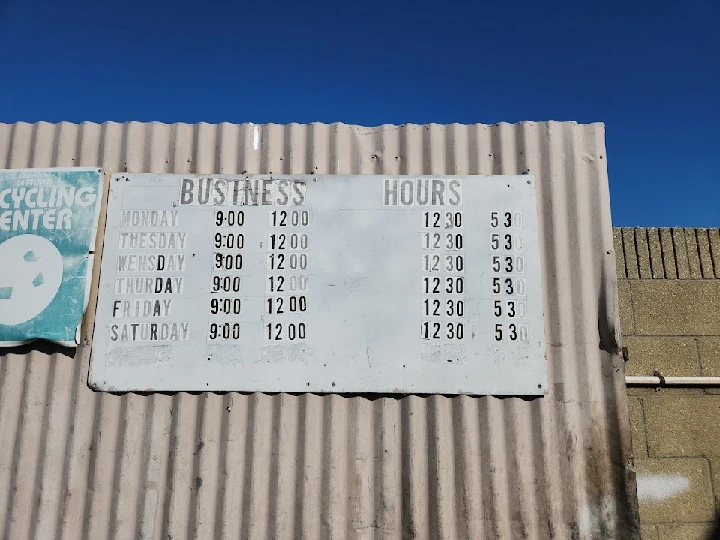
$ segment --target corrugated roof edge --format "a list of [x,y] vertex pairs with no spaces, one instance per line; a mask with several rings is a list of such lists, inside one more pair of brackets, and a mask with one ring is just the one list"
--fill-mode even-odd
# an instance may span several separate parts
[[295,126],[341,126],[362,129],[396,128],[413,127],[428,127],[432,126],[443,127],[464,127],[479,126],[484,127],[517,126],[547,124],[556,124],[582,126],[597,126],[606,127],[605,122],[591,122],[583,123],[575,121],[549,120],[506,122],[500,122],[491,124],[454,122],[446,124],[434,123],[420,124],[414,123],[369,125],[349,124],[340,121],[332,122],[318,122],[304,123],[292,122],[285,124],[271,122],[259,123],[251,122],[235,123],[226,121],[215,123],[202,121],[195,123],[180,122],[146,121],[120,121],[109,120],[101,122],[85,121],[78,122],[66,121],[51,122],[43,121],[34,122],[24,121],[19,121],[11,123],[0,122],[0,126],[28,125],[26,126],[45,125],[55,126],[64,124],[76,126],[84,126],[88,125],[99,126],[137,124],[145,125],[174,126],[186,126],[193,127],[202,125],[209,126],[221,126],[225,125],[240,126],[280,126],[284,127]]

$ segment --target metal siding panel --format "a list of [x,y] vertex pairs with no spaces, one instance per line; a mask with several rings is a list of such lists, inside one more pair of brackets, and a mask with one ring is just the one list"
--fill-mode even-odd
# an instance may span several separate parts
[[[585,358],[585,345],[591,337],[587,334],[586,315],[591,319],[595,314],[587,313],[596,299],[590,299],[591,305],[586,305],[587,285],[593,286],[595,280],[577,273],[574,269],[580,266],[591,271],[594,267],[587,257],[592,257],[588,236],[591,232],[584,229],[587,224],[587,189],[592,181],[580,182],[574,181],[584,172],[580,167],[580,157],[584,152],[578,153],[578,142],[573,135],[571,126],[563,123],[560,127],[565,154],[556,158],[560,174],[558,186],[563,192],[554,196],[564,198],[566,206],[564,235],[569,230],[574,230],[575,234],[571,235],[567,252],[562,254],[570,258],[565,267],[565,280],[561,280],[575,293],[569,296],[561,293],[561,319],[568,322],[560,341],[569,343],[568,352],[576,358]],[[581,411],[573,408],[567,408],[567,422],[569,430],[577,435],[570,443],[570,449],[578,458],[570,462],[573,479],[581,489],[576,492],[575,500],[571,503],[572,521],[579,528],[583,511],[591,505],[589,475],[594,471],[584,465],[589,457],[586,453],[589,446],[584,444],[589,426],[585,422]],[[563,358],[563,363],[569,383],[567,388],[578,398],[582,387],[592,400],[592,392],[597,388],[588,384],[588,370],[590,366],[583,362],[568,362]],[[557,358],[565,356],[559,350]]]
[[[613,339],[619,326],[603,125],[531,122],[513,125],[411,125],[364,128],[344,125],[124,124],[0,124],[0,165],[5,167],[99,165],[111,172],[243,173],[514,174],[526,171],[537,176],[546,304],[550,395],[536,400],[431,396],[388,397],[240,394],[113,395],[93,393],[86,387],[89,347],[81,346],[75,359],[40,351],[0,356],[0,525],[4,537],[106,538],[111,536],[252,538],[521,537],[629,538],[638,535],[634,475],[625,467],[631,454],[622,362]],[[638,274],[636,245],[624,234],[628,272]],[[92,328],[94,291],[84,328]],[[598,322],[606,331],[600,338],[607,352],[598,349]]]
[[[563,530],[565,503],[562,486],[566,479],[561,471],[565,467],[560,457],[560,449],[565,443],[559,435],[558,422],[558,408],[552,407],[548,411],[541,401],[533,402],[532,413],[532,432],[535,436],[533,453],[537,476],[536,499],[536,518],[538,526],[538,534],[540,538],[549,538],[555,530],[559,531]],[[549,199],[547,190],[551,189],[555,180],[551,180],[550,167],[550,153],[547,149],[547,137],[550,131],[532,123],[524,124],[525,130],[523,151],[526,158],[526,163],[531,173],[548,180],[539,182],[542,205],[538,210],[538,220],[539,230],[544,232],[544,245],[541,249],[541,262],[545,272],[543,279],[543,295],[546,302],[551,298],[555,299],[557,294],[551,295],[551,290],[557,277],[556,247],[554,241],[556,224],[553,214],[553,202]],[[557,370],[549,360],[559,342],[554,340],[549,351],[548,381],[557,378]],[[546,316],[546,337],[557,336],[557,321]],[[554,383],[552,390],[557,400],[557,391],[565,386]],[[556,329],[551,332],[547,331],[550,324]],[[551,312],[546,303],[546,313]]]
[[62,355],[55,355],[55,361],[51,364],[46,383],[45,393],[49,401],[43,420],[45,428],[41,436],[40,455],[35,467],[35,486],[39,491],[37,505],[30,517],[31,529],[30,538],[50,538],[54,536],[58,526],[59,508],[57,501],[63,498],[62,481],[63,468],[53,465],[64,461],[67,441],[70,435],[66,429],[67,418],[70,412],[71,398],[70,388],[73,389],[74,360],[70,357]]
[[5,124],[0,129],[0,166],[3,168],[10,168],[9,160],[12,150],[12,142],[13,126]]
[[[242,487],[246,481],[246,472],[243,466],[246,449],[246,434],[248,415],[247,396],[228,394],[226,398],[226,414],[223,419],[224,446],[223,451],[224,457],[219,464],[218,474],[221,480],[218,507],[216,519],[220,522],[215,534],[222,539],[239,538],[242,525],[243,493]],[[303,432],[301,424],[297,420],[293,423],[299,433]],[[294,497],[294,490],[288,488],[289,496]],[[300,453],[297,454],[299,462]]]

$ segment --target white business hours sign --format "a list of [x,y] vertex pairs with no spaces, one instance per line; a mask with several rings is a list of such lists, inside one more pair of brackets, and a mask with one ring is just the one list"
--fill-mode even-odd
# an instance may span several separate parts
[[542,394],[547,392],[543,312],[534,178],[530,176],[495,177],[119,175],[111,180],[90,384],[101,389],[205,390],[510,394]]

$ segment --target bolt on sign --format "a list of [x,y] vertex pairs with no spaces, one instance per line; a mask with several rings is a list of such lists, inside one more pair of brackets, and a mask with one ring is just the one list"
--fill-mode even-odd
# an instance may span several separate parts
[[63,169],[0,170],[0,346],[13,346],[37,339],[43,339],[74,347],[79,339],[79,327],[89,296],[92,267],[92,256],[90,252],[94,246],[101,200],[103,173],[101,169],[70,168]]
[[214,176],[127,174],[111,177],[90,379],[91,387],[103,390],[348,392],[542,395],[547,393],[544,322],[534,176]]

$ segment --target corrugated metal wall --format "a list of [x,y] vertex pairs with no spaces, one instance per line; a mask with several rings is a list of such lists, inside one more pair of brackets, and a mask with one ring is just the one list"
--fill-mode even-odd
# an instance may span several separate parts
[[0,534],[6,539],[195,538],[430,538],[520,538],[625,539],[637,537],[637,518],[622,360],[618,354],[618,310],[603,126],[553,122],[493,125],[413,125],[366,128],[335,124],[288,125],[38,124],[0,125],[0,168],[100,165],[110,172],[387,174],[517,174],[527,170],[538,177],[550,392],[544,399],[451,397],[230,394],[118,395],[94,393],[86,386],[90,347],[81,347],[75,359],[56,351],[18,351],[0,356]]

